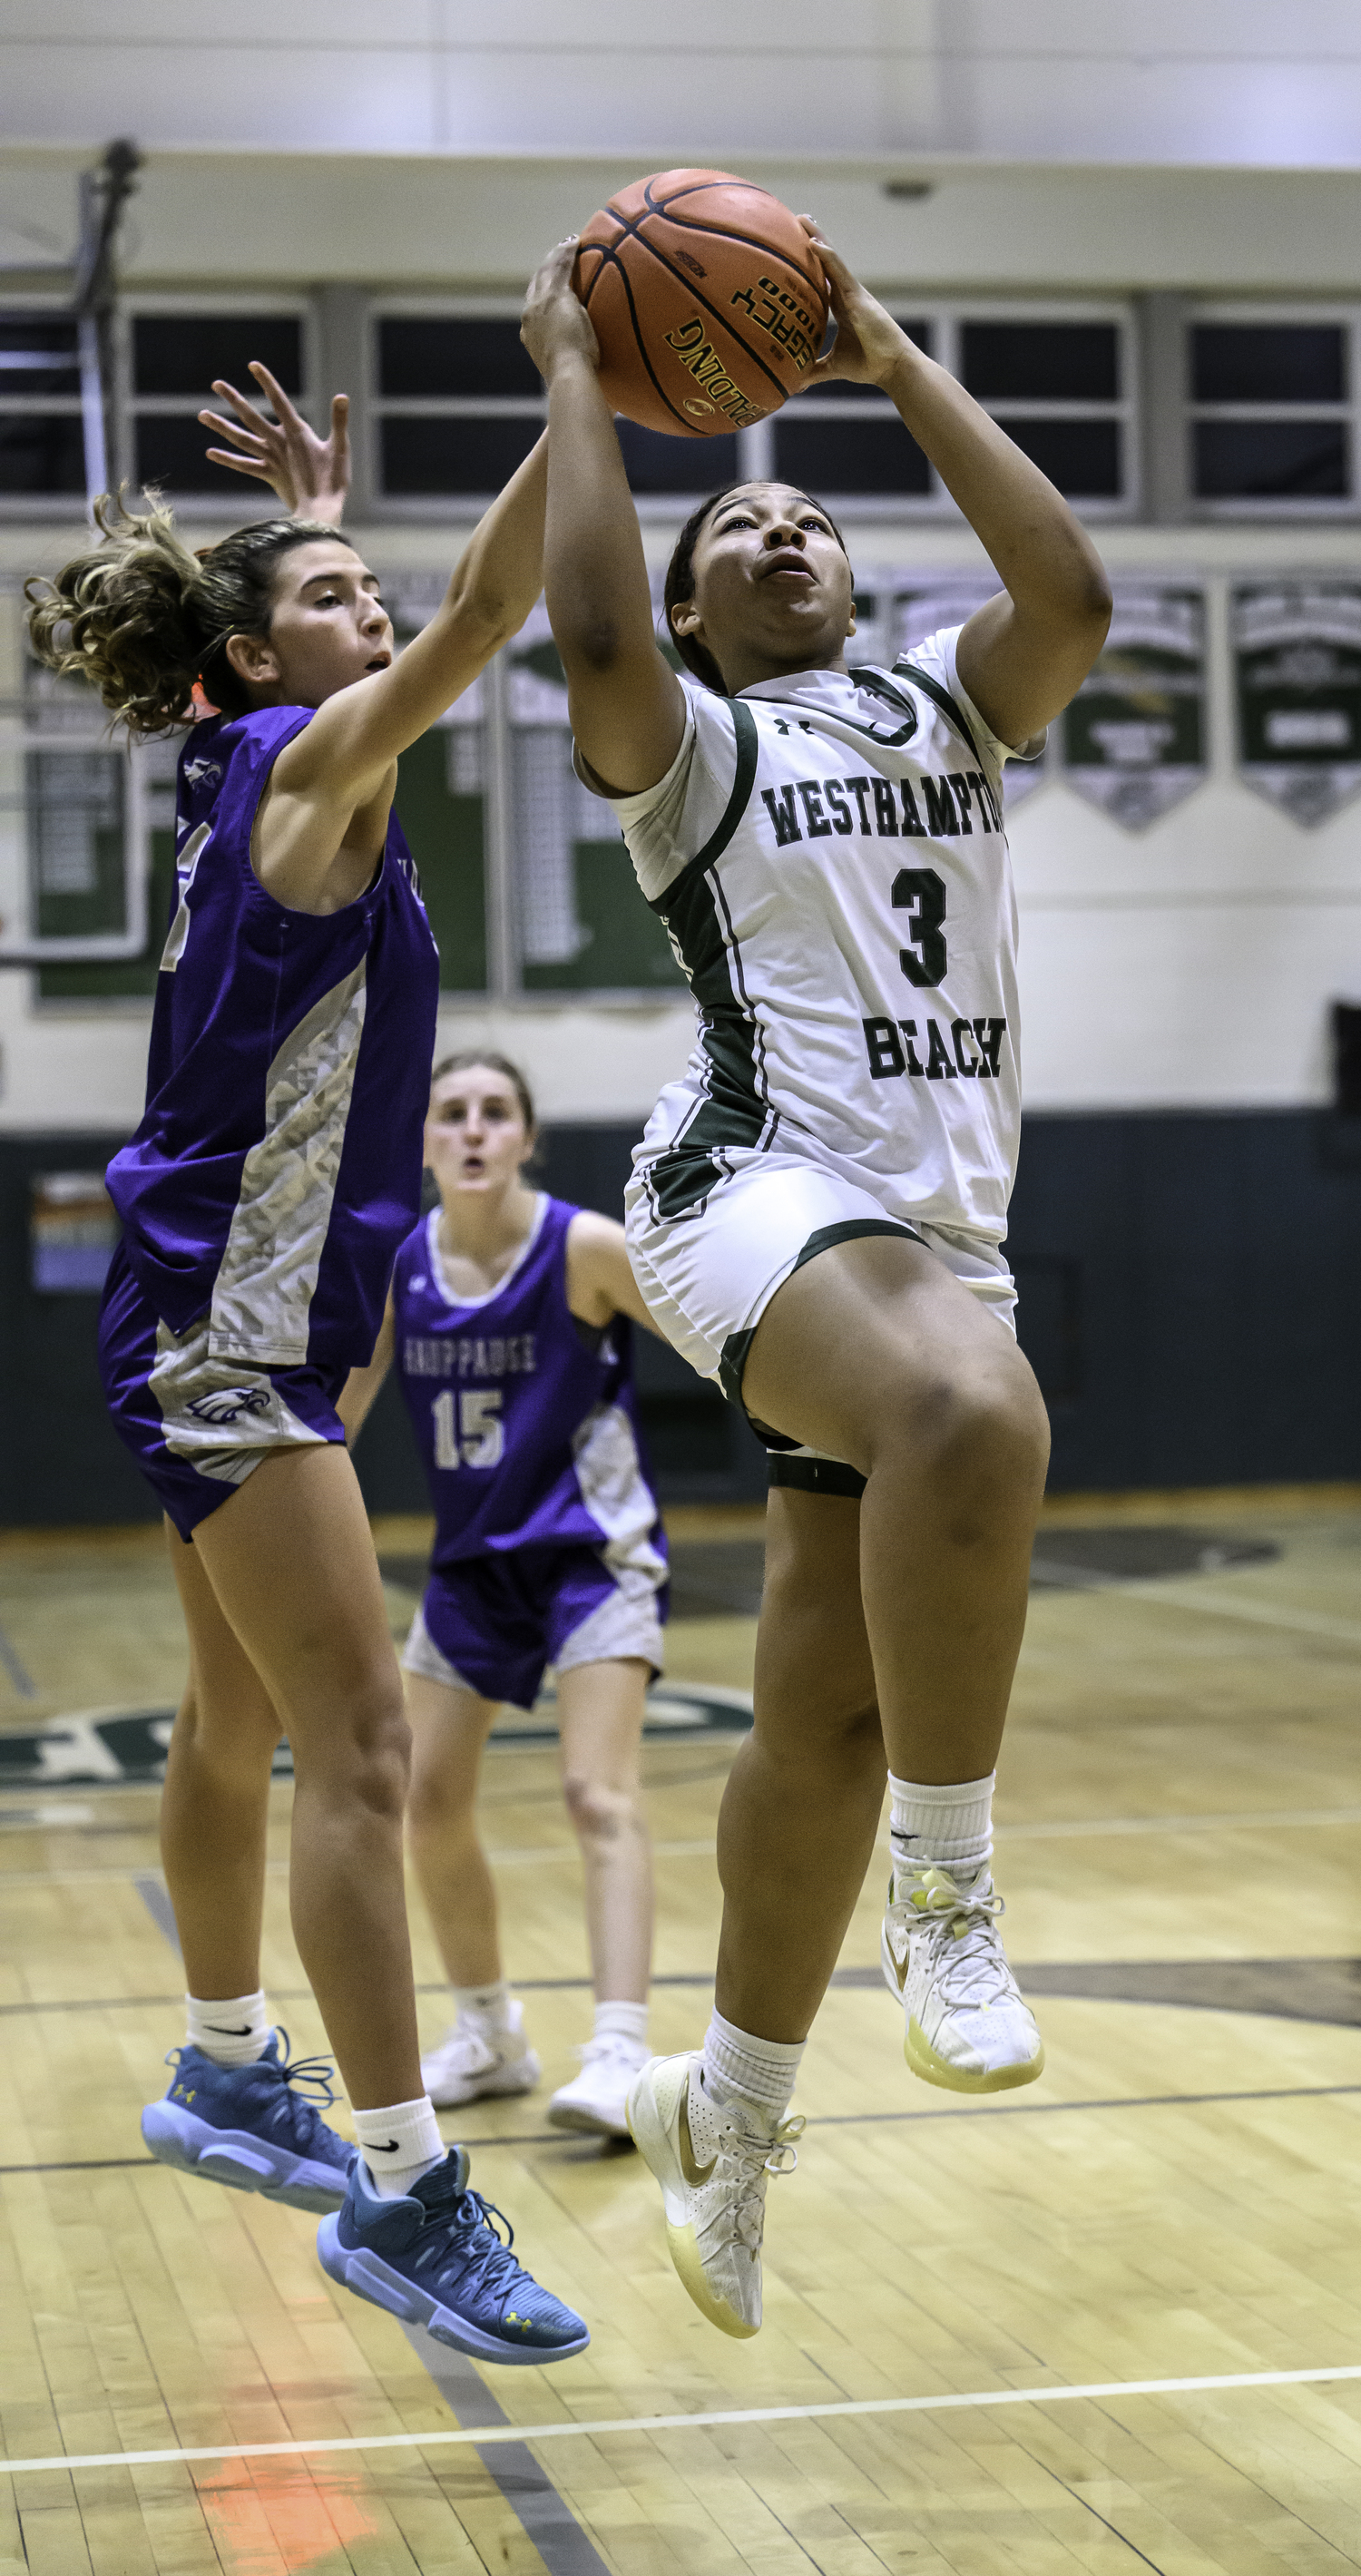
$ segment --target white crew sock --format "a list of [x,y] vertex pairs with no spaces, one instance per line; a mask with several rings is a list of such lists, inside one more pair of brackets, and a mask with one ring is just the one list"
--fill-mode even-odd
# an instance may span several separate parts
[[272,2029],[263,1989],[252,1994],[221,2000],[205,2000],[186,1995],[187,2041],[224,2069],[235,2069],[260,2060],[269,2041]]
[[705,2092],[716,2101],[734,2093],[757,2105],[772,2123],[780,2118],[789,2103],[806,2043],[775,2043],[739,2029],[714,2010],[704,2040],[702,2074]]
[[621,2039],[639,2048],[647,2048],[648,2003],[614,2000],[595,2004],[593,2037],[597,2040],[612,2038]]
[[890,1835],[896,1871],[920,1872],[934,1865],[946,1869],[957,1882],[970,1882],[986,1871],[993,1849],[991,1810],[996,1775],[960,1784],[934,1785],[911,1783],[889,1775],[891,1802]]
[[353,2116],[357,2140],[373,2187],[381,2198],[405,2196],[415,2181],[444,2161],[447,2152],[428,2095],[387,2108],[355,2110]]
[[473,2023],[487,2037],[503,2034],[511,2028],[511,1998],[507,1982],[503,1979],[484,1986],[453,1986],[451,1990],[457,2019]]

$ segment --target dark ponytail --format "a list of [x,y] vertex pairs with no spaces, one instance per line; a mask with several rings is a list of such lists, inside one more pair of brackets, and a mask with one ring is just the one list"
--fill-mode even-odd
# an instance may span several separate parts
[[244,713],[252,701],[226,653],[233,634],[268,634],[278,562],[294,546],[324,539],[348,543],[334,527],[286,518],[253,523],[197,556],[185,545],[159,495],[148,492],[146,512],[129,511],[123,499],[104,496],[94,506],[101,542],[69,561],[52,581],[33,579],[25,584],[31,642],[38,659],[63,675],[84,677],[131,734],[142,739],[166,734],[188,719],[194,680],[201,678],[209,701],[228,714]]

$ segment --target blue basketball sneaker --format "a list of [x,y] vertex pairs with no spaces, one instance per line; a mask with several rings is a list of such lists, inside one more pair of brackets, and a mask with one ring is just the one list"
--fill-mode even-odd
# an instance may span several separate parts
[[167,2095],[144,2109],[141,2136],[154,2157],[183,2171],[313,2212],[334,2211],[342,2204],[355,2148],[326,2126],[313,2102],[293,2087],[309,2087],[327,2108],[335,2100],[331,2062],[323,2057],[288,2062],[288,2033],[276,2029],[259,2060],[237,2068],[225,2069],[192,2044],[171,2052],[166,2061],[176,2069]]
[[[343,2206],[318,2229],[318,2256],[329,2277],[407,2322],[421,2323],[436,2339],[480,2360],[523,2365],[549,2362],[581,2353],[591,2340],[584,2320],[532,2280],[512,2253],[513,2232],[500,2213],[467,2186],[468,2160],[462,2148],[454,2147],[443,2163],[419,2178],[402,2198],[384,2199],[372,2191],[362,2157],[356,2156]],[[494,2224],[498,2218],[507,2229],[505,2241]]]

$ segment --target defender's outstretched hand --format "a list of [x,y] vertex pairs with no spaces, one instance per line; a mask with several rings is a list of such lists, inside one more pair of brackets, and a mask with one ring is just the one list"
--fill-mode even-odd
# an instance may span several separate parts
[[877,300],[865,289],[823,237],[815,218],[805,214],[799,219],[826,276],[836,336],[832,349],[810,369],[799,390],[808,392],[834,381],[875,384],[885,382],[911,345],[901,327]]
[[213,391],[232,405],[238,416],[235,421],[205,408],[198,416],[201,423],[233,446],[208,449],[208,460],[264,482],[274,490],[290,515],[339,526],[349,489],[348,395],[332,397],[330,436],[324,440],[315,433],[262,362],[251,362],[249,370],[278,417],[273,423],[227,380],[214,380]]
[[556,358],[571,351],[583,357],[595,369],[599,364],[599,350],[594,329],[573,285],[572,277],[579,247],[578,236],[570,235],[550,252],[531,280],[522,316],[520,339],[547,382]]

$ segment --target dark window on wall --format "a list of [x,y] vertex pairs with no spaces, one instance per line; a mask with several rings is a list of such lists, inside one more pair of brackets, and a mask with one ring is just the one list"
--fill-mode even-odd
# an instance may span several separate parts
[[520,340],[518,323],[512,319],[403,316],[382,316],[378,328],[378,382],[380,398],[433,399],[441,397],[528,397],[537,401],[542,397],[542,379]]
[[1208,320],[1193,323],[1190,334],[1191,444],[1194,497],[1219,506],[1345,502],[1354,490],[1349,334],[1342,321]]
[[78,495],[85,490],[85,474],[76,324],[69,316],[11,311],[0,315],[0,498],[19,499]]
[[545,413],[542,381],[519,340],[518,320],[510,316],[388,313],[377,316],[374,341],[375,439],[379,488],[385,496],[399,501],[482,500],[500,490],[541,434]]
[[960,326],[960,375],[967,389],[985,406],[1013,440],[1071,500],[1119,501],[1126,495],[1125,425],[1119,411],[1122,395],[1120,330],[1114,321],[965,319]]
[[[511,316],[379,313],[375,333],[375,403],[380,489],[394,500],[483,499],[499,490],[539,437],[547,414],[542,380],[520,341],[518,319]],[[619,436],[631,487],[640,496],[673,496],[686,503],[737,476],[737,446],[732,436],[690,440],[665,436],[621,419]]]
[[[838,383],[818,392],[799,396],[774,417],[774,470],[777,478],[806,487],[817,496],[926,498],[932,490],[930,466],[887,398],[868,387]],[[918,317],[904,319],[903,329],[928,356],[933,353],[931,324]]]
[[208,498],[230,495],[238,510],[257,493],[266,510],[265,488],[206,461],[206,450],[214,441],[196,417],[205,405],[221,408],[211,390],[214,377],[226,378],[267,410],[248,368],[253,359],[263,363],[295,401],[305,397],[303,321],[300,314],[232,312],[135,313],[131,319],[129,352],[130,416],[133,471],[137,483],[160,483],[173,497]]
[[1113,322],[1095,322],[966,320],[961,327],[961,376],[968,390],[983,402],[1049,400],[1078,403],[1119,401],[1119,334]]
[[379,447],[382,487],[389,496],[400,498],[428,498],[491,495],[500,489],[535,444],[542,427],[542,421],[461,415],[384,416],[381,422]]

